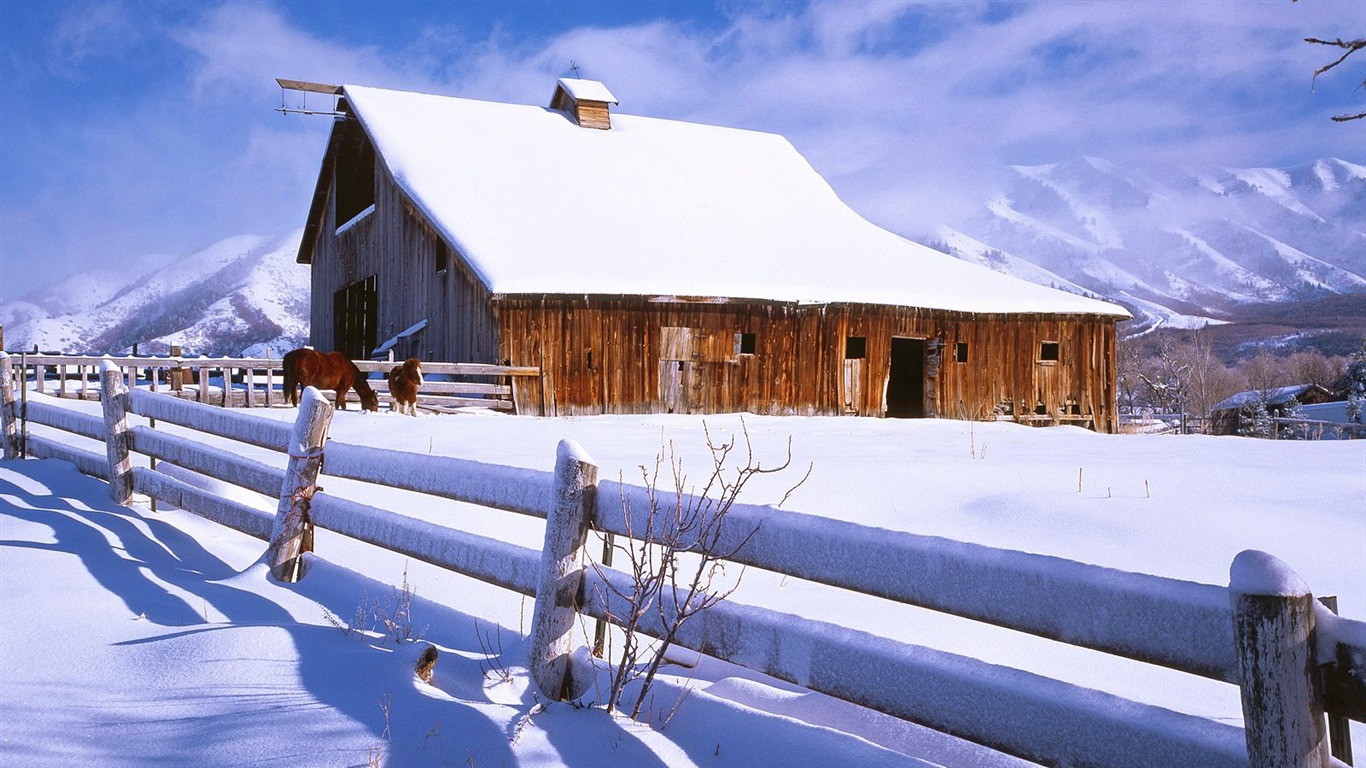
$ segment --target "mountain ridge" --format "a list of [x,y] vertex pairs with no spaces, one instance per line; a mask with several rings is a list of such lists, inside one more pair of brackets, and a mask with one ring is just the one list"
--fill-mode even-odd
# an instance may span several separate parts
[[6,347],[70,353],[124,354],[136,347],[140,353],[165,354],[173,344],[181,346],[186,353],[216,356],[278,356],[308,341],[309,272],[294,262],[302,229],[279,236],[236,235],[175,257],[131,279],[116,273],[87,273],[65,278],[0,307],[0,324],[6,328]]
[[1135,316],[1128,333],[1164,326],[1195,327],[1233,319],[1245,305],[1311,300],[1326,295],[1366,292],[1366,166],[1330,157],[1288,168],[1206,168],[1166,165],[1124,167],[1102,158],[1085,157],[1040,166],[1010,166],[1011,181],[972,215],[935,229],[928,242],[966,260],[1040,282],[1040,270],[1055,287],[1103,296],[1126,306]]

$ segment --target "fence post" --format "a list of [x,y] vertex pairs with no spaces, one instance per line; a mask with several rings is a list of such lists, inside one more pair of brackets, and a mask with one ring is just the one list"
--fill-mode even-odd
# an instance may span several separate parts
[[273,578],[285,582],[294,582],[303,577],[303,554],[307,550],[305,537],[312,534],[308,511],[311,498],[316,489],[316,480],[322,461],[322,448],[334,410],[317,388],[305,387],[288,447],[290,457],[265,558]]
[[168,375],[168,385],[172,391],[178,393],[183,390],[184,378],[183,362],[180,358],[182,353],[180,345],[170,345],[171,366]]
[[1281,561],[1261,551],[1245,550],[1235,557],[1230,569],[1230,589],[1248,755],[1251,768],[1327,768],[1330,750],[1326,732],[1324,702],[1316,661],[1313,597],[1304,582]]
[[121,368],[111,360],[107,359],[101,363],[101,400],[104,414],[106,451],[109,467],[109,484],[111,497],[116,504],[125,505],[132,499],[132,478],[128,427],[126,415],[128,408],[128,393]]
[[558,444],[550,507],[548,513],[531,632],[531,670],[536,683],[545,694],[556,700],[576,698],[580,693],[570,675],[569,661],[583,576],[582,551],[596,500],[598,468],[575,441],[563,440]]
[[17,403],[16,401],[12,363],[8,354],[0,350],[0,440],[3,444],[0,448],[0,456],[5,460],[16,459],[20,454]]
[[[1327,718],[1328,736],[1331,755],[1338,760],[1348,765],[1353,765],[1351,741],[1350,719],[1337,715],[1329,714]],[[1318,601],[1333,614],[1338,614],[1338,600],[1336,595],[1319,596]]]

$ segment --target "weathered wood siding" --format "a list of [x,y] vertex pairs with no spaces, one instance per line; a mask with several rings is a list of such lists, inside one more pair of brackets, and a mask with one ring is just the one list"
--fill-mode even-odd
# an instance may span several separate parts
[[[1059,315],[990,315],[863,305],[799,306],[742,302],[714,303],[654,302],[639,298],[511,298],[499,301],[500,356],[515,365],[541,366],[554,411],[563,415],[673,411],[699,413],[746,411],[765,414],[884,415],[893,337],[922,339],[926,341],[925,394],[927,415],[983,420],[1000,414],[1024,421],[1091,421],[1099,431],[1115,431],[1115,393],[1113,377],[1115,320],[1107,317]],[[847,338],[864,337],[866,357],[854,364],[845,363]],[[1042,343],[1058,343],[1058,361],[1039,360]],[[740,354],[737,333],[753,334],[754,354]],[[967,343],[967,362],[955,361],[959,342]]]
[[[429,327],[400,342],[394,351],[397,358],[416,357],[427,360],[462,362],[496,363],[498,346],[493,304],[488,293],[457,252],[432,229],[410,199],[399,189],[381,158],[375,174],[375,209],[338,235],[334,204],[323,205],[324,215],[312,260],[311,345],[324,350],[335,346],[335,331],[331,311],[333,293],[370,275],[378,275],[378,342],[383,342],[426,318]],[[444,253],[445,269],[438,271],[439,257]]]

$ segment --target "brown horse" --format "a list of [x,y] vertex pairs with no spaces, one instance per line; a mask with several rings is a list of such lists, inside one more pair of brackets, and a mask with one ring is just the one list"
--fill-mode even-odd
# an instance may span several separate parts
[[413,358],[408,358],[402,365],[394,367],[387,375],[390,393],[392,397],[391,409],[417,417],[416,405],[418,390],[423,383],[420,360]]
[[378,411],[378,396],[367,382],[365,376],[352,361],[340,352],[321,353],[306,347],[290,351],[283,358],[285,396],[292,405],[297,406],[299,401],[298,391],[303,387],[311,386],[321,389],[334,389],[336,394],[336,409],[345,410],[346,392],[354,387],[359,397],[363,410]]

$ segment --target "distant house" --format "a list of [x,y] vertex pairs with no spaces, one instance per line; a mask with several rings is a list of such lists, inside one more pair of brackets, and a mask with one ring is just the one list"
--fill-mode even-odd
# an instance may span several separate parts
[[1325,387],[1315,384],[1298,384],[1267,390],[1251,390],[1237,393],[1214,405],[1211,410],[1211,435],[1235,435],[1239,433],[1246,408],[1254,407],[1259,401],[1264,401],[1268,416],[1281,416],[1293,398],[1300,406],[1327,403],[1342,399]]
[[774,134],[612,113],[617,98],[596,81],[561,79],[546,108],[351,86],[305,86],[337,95],[337,116],[322,164],[298,259],[312,268],[312,344],[365,358],[383,341],[397,356],[460,362],[498,362],[542,368],[542,386],[513,392],[519,412],[556,414],[736,412],[1066,421],[1115,431],[1115,323],[1130,316],[1122,307],[1021,281],[956,259],[876,227],[849,208],[785,138]]

